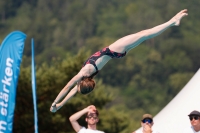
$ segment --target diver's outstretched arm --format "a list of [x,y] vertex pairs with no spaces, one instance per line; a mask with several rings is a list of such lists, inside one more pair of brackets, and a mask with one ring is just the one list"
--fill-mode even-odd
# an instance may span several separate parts
[[[65,103],[77,92],[77,88],[76,86],[72,89],[68,95],[67,94],[72,87],[79,82],[82,78],[83,77],[81,72],[80,72],[75,76],[73,77],[61,91],[56,98],[52,104],[50,110],[51,112],[55,112],[65,104],[63,103]],[[59,104],[59,101],[64,97],[66,98],[61,102]]]
[[55,112],[61,108],[66,102],[76,94],[78,90],[77,85],[67,94],[67,96],[61,101],[63,102],[57,103],[53,103],[50,109],[51,112]]

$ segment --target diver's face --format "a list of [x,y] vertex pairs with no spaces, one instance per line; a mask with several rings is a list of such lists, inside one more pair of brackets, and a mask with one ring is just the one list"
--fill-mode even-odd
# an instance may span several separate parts
[[80,82],[77,82],[77,89],[79,93],[81,92],[80,89]]

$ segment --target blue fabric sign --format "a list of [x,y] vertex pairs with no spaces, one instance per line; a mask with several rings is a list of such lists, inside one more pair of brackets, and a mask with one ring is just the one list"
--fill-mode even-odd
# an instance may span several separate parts
[[25,34],[19,31],[15,31],[11,33],[5,38],[0,46],[0,133],[12,133],[13,120],[14,114],[16,95],[16,91],[18,79],[18,77],[20,70],[20,66],[22,58],[24,46],[24,42],[26,38]]

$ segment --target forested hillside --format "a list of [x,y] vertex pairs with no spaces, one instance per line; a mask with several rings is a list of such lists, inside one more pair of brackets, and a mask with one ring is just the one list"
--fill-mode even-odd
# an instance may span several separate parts
[[[35,39],[35,45],[37,85],[39,132],[44,133],[74,133],[69,121],[69,116],[93,103],[100,110],[100,120],[98,128],[108,133],[129,133],[140,127],[140,121],[142,113],[149,113],[156,115],[183,87],[200,67],[200,4],[199,0],[188,1],[184,0],[170,0],[166,1],[152,0],[80,0],[55,0],[51,1],[39,0],[7,0],[5,1],[0,1],[0,42],[2,42],[6,35],[15,30],[19,30],[25,33],[27,36],[21,68],[17,92],[17,99],[13,130],[14,133],[29,133],[34,132],[34,128],[33,107],[31,85],[31,70],[30,66],[31,62],[31,38]],[[124,36],[146,29],[151,28],[167,21],[182,9],[188,9],[189,15],[182,20],[180,26],[176,27],[172,27],[159,36],[144,42],[132,50],[123,58],[110,61],[100,72],[95,78],[97,82],[97,86],[94,92],[86,96],[78,94],[72,99],[56,113],[51,113],[49,110],[51,104],[65,84],[78,72],[84,62],[91,54],[112,43],[116,40]],[[84,118],[82,118],[79,123],[85,125]]]

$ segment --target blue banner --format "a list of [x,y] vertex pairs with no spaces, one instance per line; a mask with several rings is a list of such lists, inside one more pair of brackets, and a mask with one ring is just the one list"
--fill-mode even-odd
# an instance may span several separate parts
[[18,77],[20,70],[20,66],[22,58],[24,46],[24,42],[26,38],[25,34],[19,31],[15,31],[11,33],[10,33],[3,41],[0,47],[0,133],[12,133],[13,121],[15,105],[16,95],[16,91],[18,79]]

